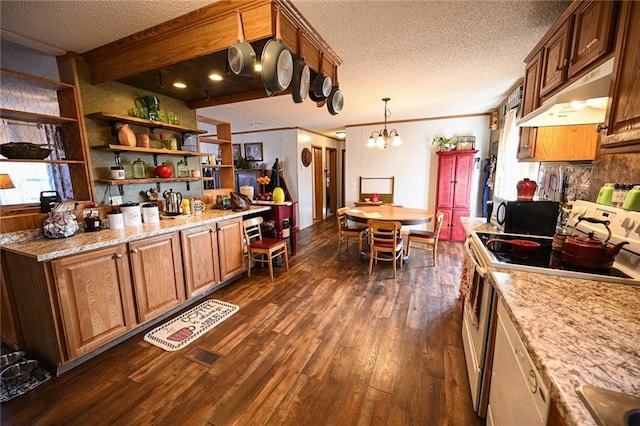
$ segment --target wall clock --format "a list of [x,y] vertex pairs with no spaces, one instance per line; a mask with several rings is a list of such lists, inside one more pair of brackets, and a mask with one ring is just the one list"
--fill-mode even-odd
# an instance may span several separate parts
[[306,167],[308,167],[311,163],[312,158],[312,154],[310,150],[308,148],[304,148],[302,151],[301,156],[302,164]]

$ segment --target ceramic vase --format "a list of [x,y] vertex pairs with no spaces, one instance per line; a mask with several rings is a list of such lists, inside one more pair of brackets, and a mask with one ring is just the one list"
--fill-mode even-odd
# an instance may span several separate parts
[[119,128],[118,133],[118,139],[120,144],[125,146],[134,147],[136,146],[136,136],[132,129],[130,128],[128,124],[124,124]]

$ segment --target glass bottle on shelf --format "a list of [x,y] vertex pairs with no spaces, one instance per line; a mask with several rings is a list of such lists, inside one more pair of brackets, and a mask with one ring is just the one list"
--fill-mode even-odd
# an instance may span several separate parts
[[189,176],[189,172],[187,162],[183,160],[179,160],[177,164],[177,177],[182,178],[188,177]]
[[132,166],[133,172],[133,177],[136,179],[142,179],[146,177],[146,163],[142,160],[139,158],[135,161],[134,161]]

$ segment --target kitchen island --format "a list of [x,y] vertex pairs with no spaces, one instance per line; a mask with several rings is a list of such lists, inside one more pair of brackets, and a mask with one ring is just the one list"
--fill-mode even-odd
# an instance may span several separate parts
[[[640,286],[571,278],[517,271],[509,271],[490,268],[493,284],[498,296],[502,300],[520,338],[523,342],[531,359],[541,374],[555,407],[566,425],[594,425],[595,421],[575,391],[576,386],[592,385],[640,397],[640,342],[637,337],[640,333],[640,317],[636,311],[640,303]],[[496,231],[485,219],[465,218],[463,222],[468,233],[475,231]]]
[[59,374],[77,365],[175,313],[230,282],[245,271],[242,217],[265,213],[270,207],[252,206],[250,210],[238,212],[226,210],[209,210],[198,216],[176,216],[156,223],[95,232],[80,232],[66,239],[51,240],[40,236],[34,239],[2,245],[2,262],[7,283],[21,327],[25,350]]

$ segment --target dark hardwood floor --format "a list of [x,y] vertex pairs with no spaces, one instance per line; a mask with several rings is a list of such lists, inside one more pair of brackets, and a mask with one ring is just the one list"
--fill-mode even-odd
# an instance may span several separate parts
[[[1,406],[1,425],[84,425],[95,424],[228,425],[479,425],[485,423],[473,413],[461,339],[461,314],[457,294],[462,252],[461,243],[440,242],[438,267],[431,267],[430,252],[416,250],[394,281],[390,262],[379,263],[369,277],[367,262],[360,259],[354,243],[338,254],[335,218],[331,218],[299,232],[297,255],[290,259],[291,272],[276,267],[276,281],[271,283],[267,269],[256,268],[254,276],[240,279],[208,297],[240,305],[240,311],[184,349],[169,353],[144,341],[142,332],[82,365]],[[219,355],[218,361],[207,367],[184,356],[198,347]]]

